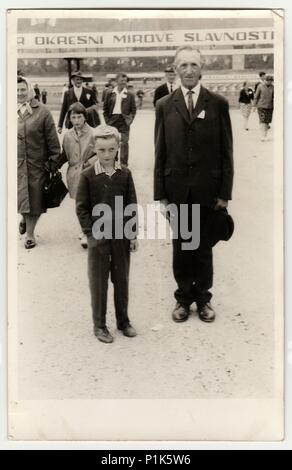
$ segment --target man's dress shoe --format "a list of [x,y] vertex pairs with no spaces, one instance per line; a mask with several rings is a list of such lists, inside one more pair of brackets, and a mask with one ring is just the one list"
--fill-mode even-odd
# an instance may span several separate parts
[[213,322],[215,319],[216,314],[212,307],[210,303],[206,303],[206,304],[199,306],[200,305],[197,306],[198,310],[198,314],[200,319],[205,322]]
[[183,322],[187,320],[189,316],[189,307],[187,306],[182,305],[178,303],[177,303],[175,308],[172,313],[172,319],[176,322]]

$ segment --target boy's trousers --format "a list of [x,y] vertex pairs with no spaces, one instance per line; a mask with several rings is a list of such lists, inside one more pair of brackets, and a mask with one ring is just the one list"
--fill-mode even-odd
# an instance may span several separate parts
[[92,237],[88,238],[88,270],[89,284],[91,295],[91,300],[94,328],[103,328],[106,324],[107,300],[109,274],[111,274],[111,280],[114,286],[114,301],[117,324],[118,329],[122,329],[129,324],[128,311],[128,285],[129,283],[130,243],[128,239],[97,240]]

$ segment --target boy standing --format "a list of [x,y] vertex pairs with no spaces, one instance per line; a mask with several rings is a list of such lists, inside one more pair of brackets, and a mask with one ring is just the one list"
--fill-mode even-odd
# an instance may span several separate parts
[[[81,173],[76,198],[76,210],[83,232],[88,238],[88,271],[94,328],[94,333],[100,342],[113,343],[113,338],[106,326],[107,294],[109,273],[114,286],[114,300],[117,326],[127,338],[136,336],[136,330],[131,326],[128,316],[128,294],[129,272],[130,251],[137,251],[137,241],[134,233],[127,237],[124,232],[124,228],[127,221],[123,210],[130,204],[137,204],[136,194],[131,172],[126,168],[121,167],[117,160],[118,151],[120,143],[120,136],[116,128],[102,124],[95,129],[95,147],[97,158],[95,164]],[[111,215],[111,221],[105,220],[105,226],[109,221],[112,233],[110,237],[104,236],[103,232],[96,230],[99,218],[95,214],[104,213],[104,208],[108,208]],[[116,232],[116,226],[118,222],[122,222],[122,236]],[[116,204],[117,198],[122,201],[122,205]],[[137,232],[137,222],[135,218],[136,226]]]

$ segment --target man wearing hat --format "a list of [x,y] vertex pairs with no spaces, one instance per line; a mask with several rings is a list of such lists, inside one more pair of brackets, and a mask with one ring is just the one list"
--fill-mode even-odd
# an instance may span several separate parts
[[[221,239],[228,240],[232,234],[233,223],[226,209],[232,194],[233,178],[233,152],[232,133],[228,102],[224,97],[211,92],[202,86],[200,82],[202,67],[201,53],[193,46],[189,45],[177,49],[174,64],[182,85],[172,93],[160,99],[156,105],[155,140],[154,200],[160,201],[161,209],[170,219],[171,223],[176,222],[178,236],[173,238],[173,272],[177,287],[174,295],[177,302],[172,314],[172,319],[176,322],[186,321],[190,314],[190,305],[195,302],[200,320],[211,323],[215,318],[215,312],[211,304],[213,277],[212,247]],[[200,246],[191,245],[185,238],[197,238],[195,232],[200,227]],[[200,204],[200,218],[196,217],[195,204]],[[183,209],[187,209],[185,218]]]
[[58,132],[62,133],[63,124],[65,119],[65,128],[71,128],[72,124],[68,118],[67,113],[71,105],[77,101],[84,105],[84,106],[88,111],[88,123],[91,127],[95,127],[100,124],[100,121],[97,113],[94,108],[96,104],[96,99],[94,93],[91,89],[83,87],[83,77],[81,71],[77,71],[71,74],[71,79],[73,86],[67,91],[65,91],[61,110],[58,125]]
[[116,128],[120,132],[121,136],[120,159],[121,163],[126,166],[128,165],[129,151],[129,141],[130,127],[136,115],[136,106],[134,94],[127,89],[128,76],[122,72],[117,74],[115,79],[117,84],[114,89],[106,94],[103,106],[104,117],[107,124]]
[[171,93],[177,88],[176,81],[176,75],[175,70],[172,66],[168,66],[165,70],[165,74],[166,82],[158,87],[155,91],[154,94],[153,105],[155,106],[157,100]]

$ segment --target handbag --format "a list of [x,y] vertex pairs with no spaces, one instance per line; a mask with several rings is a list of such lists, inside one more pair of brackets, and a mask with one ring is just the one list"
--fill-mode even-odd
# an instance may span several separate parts
[[45,202],[46,208],[52,208],[59,207],[61,203],[65,197],[68,192],[68,190],[64,183],[62,179],[62,175],[60,171],[56,171],[55,173],[50,173],[44,188]]

